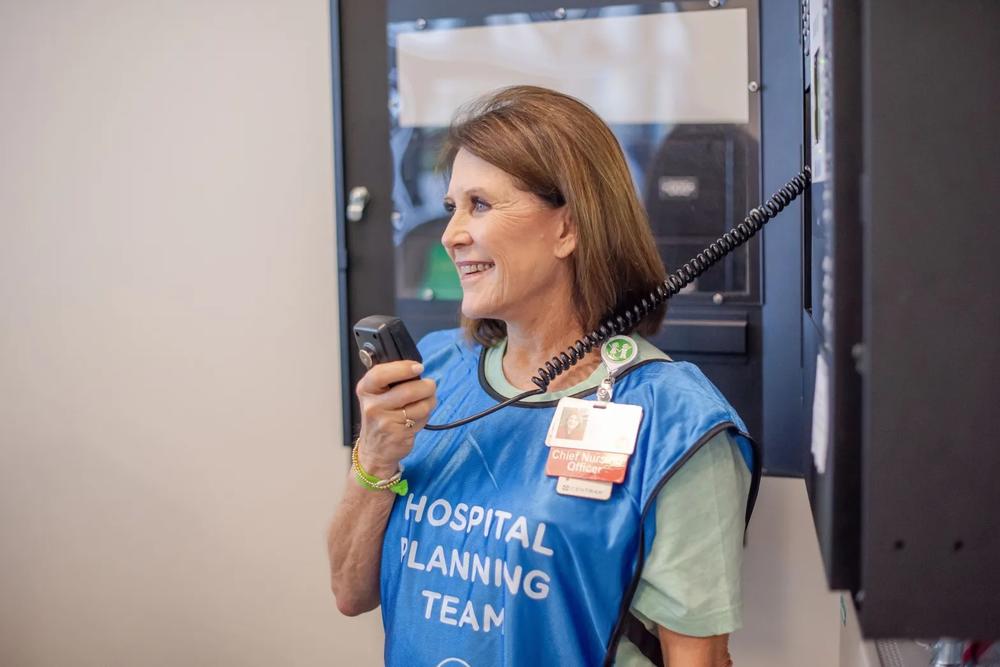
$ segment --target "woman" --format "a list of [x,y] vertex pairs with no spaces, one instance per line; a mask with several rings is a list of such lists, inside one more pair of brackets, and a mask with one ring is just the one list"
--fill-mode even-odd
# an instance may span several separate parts
[[[748,497],[756,461],[742,421],[706,378],[690,364],[674,363],[634,332],[638,356],[615,373],[611,408],[640,406],[641,418],[626,444],[634,447],[600,470],[619,481],[596,480],[558,457],[593,457],[592,450],[546,446],[550,425],[556,422],[557,400],[570,395],[591,400],[609,368],[597,349],[552,382],[548,392],[447,432],[421,430],[431,417],[438,424],[471,415],[500,399],[534,387],[530,379],[539,367],[596,325],[604,314],[663,281],[664,271],[620,148],[610,130],[588,107],[568,96],[536,87],[512,87],[477,102],[451,126],[444,155],[451,176],[444,206],[452,216],[441,240],[461,277],[463,329],[433,333],[419,343],[425,365],[394,361],[371,368],[356,387],[363,414],[354,473],[328,532],[333,590],[342,613],[354,615],[382,606],[388,665],[645,665],[663,660],[672,667],[717,667],[729,664],[726,636],[740,625],[740,557]],[[662,318],[662,308],[637,326],[637,333],[654,333]],[[573,405],[591,411],[586,433],[597,431],[594,403]],[[401,469],[409,487],[393,484]]]
[[582,440],[586,424],[586,412],[582,410],[574,408],[570,408],[563,411],[560,420],[556,436],[558,438],[574,440]]

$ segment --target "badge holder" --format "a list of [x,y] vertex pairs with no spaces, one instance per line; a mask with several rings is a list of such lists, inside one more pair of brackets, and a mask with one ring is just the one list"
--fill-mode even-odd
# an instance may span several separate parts
[[634,363],[638,355],[638,349],[634,340],[627,336],[615,336],[605,342],[600,353],[609,375],[599,385],[595,402],[568,397],[560,399],[546,437],[549,454],[546,466],[546,475],[558,477],[556,489],[559,494],[605,501],[610,498],[614,484],[623,482],[627,471],[629,458],[634,451],[642,414],[642,406],[612,403],[616,372]]

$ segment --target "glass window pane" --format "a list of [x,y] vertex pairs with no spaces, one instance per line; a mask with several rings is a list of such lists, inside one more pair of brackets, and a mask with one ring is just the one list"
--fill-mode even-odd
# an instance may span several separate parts
[[[394,169],[394,239],[397,250],[397,299],[453,301],[462,297],[458,279],[439,242],[447,221],[441,202],[447,185],[435,168],[444,130],[460,105],[502,86],[518,84],[541,85],[574,95],[593,107],[610,126],[621,143],[667,269],[674,270],[738,222],[755,199],[758,169],[759,113],[748,84],[756,75],[756,35],[750,33],[752,4],[732,2],[722,9],[681,10],[682,2],[567,10],[561,20],[554,12],[496,14],[473,18],[423,20],[389,23],[391,140]],[[687,291],[691,295],[723,293],[738,300],[751,300],[757,291],[749,249],[742,247],[703,275]]]

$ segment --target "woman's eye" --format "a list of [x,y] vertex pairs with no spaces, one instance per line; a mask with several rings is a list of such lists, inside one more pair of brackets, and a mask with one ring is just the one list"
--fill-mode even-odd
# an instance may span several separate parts
[[454,214],[456,207],[454,203],[450,201],[444,201],[443,204],[444,210],[449,214]]
[[484,212],[489,210],[490,206],[487,202],[477,197],[472,199],[473,208],[474,212]]

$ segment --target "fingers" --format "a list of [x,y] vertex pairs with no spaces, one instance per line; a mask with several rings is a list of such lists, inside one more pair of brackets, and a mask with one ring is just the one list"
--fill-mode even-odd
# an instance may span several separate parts
[[426,423],[436,404],[436,398],[433,396],[405,406],[405,416],[415,422],[421,427]]
[[[405,425],[407,419],[411,419],[422,427],[435,403],[435,380],[418,378],[423,366],[410,361],[400,361],[380,364],[371,368],[359,382],[356,390],[362,413],[362,429],[374,432],[394,433],[400,425]],[[406,410],[405,419],[402,412],[405,406]]]
[[434,396],[436,385],[435,381],[430,379],[421,379],[408,381],[397,385],[380,394],[365,396],[361,397],[363,401],[371,402],[385,409],[398,409]]
[[394,361],[375,365],[362,377],[357,386],[357,392],[359,397],[363,394],[380,394],[389,390],[391,385],[418,378],[423,369],[421,364],[410,361]]
[[420,367],[409,362],[394,362],[380,365],[371,369],[358,385],[357,390],[362,415],[361,436],[365,443],[366,462],[372,465],[380,465],[391,468],[411,450],[416,433],[425,426],[431,412],[436,404],[436,384],[434,380],[417,378]]
[[401,414],[401,409],[406,407],[409,412],[409,406],[433,398],[437,383],[430,379],[408,381],[398,385],[382,393],[373,395],[359,393],[359,400],[364,417],[372,417],[382,413],[392,413]]

